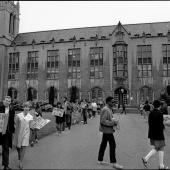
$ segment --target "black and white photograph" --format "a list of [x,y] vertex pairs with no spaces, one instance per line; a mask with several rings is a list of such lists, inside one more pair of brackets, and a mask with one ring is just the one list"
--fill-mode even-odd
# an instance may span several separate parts
[[15,169],[114,169],[118,170],[127,169],[170,169],[170,163],[170,1],[6,1],[0,0],[0,7],[0,169],[8,170]]

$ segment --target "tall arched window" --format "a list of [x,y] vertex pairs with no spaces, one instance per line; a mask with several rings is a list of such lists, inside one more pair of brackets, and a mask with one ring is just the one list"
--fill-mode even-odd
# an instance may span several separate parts
[[28,100],[32,101],[37,99],[38,94],[36,89],[32,87],[29,87],[27,91],[27,100]]
[[17,89],[16,89],[12,87],[8,89],[8,96],[9,96],[13,99],[17,99],[17,93],[18,95]]
[[123,77],[127,78],[128,76],[128,67],[127,52],[127,44],[123,43],[121,44],[117,44],[113,45],[113,77]]
[[103,90],[102,89],[98,87],[94,87],[91,91],[91,99],[94,99],[99,100],[103,99]]
[[145,100],[152,101],[153,99],[153,92],[152,88],[147,86],[142,86],[144,87],[140,88],[140,96],[139,101],[147,101]]

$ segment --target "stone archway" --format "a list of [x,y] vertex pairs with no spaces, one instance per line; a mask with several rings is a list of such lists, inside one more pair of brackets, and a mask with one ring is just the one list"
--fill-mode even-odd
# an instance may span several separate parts
[[8,94],[7,92],[8,96],[9,96],[13,99],[17,99],[18,92],[16,88],[10,87],[8,90]]
[[123,104],[127,104],[128,93],[127,89],[126,89],[123,87],[118,87],[114,92],[114,99],[116,103],[117,104],[122,105]]
[[37,100],[37,94],[38,94],[36,89],[32,87],[29,87],[27,90],[27,101],[30,101]]
[[153,89],[151,87],[147,86],[144,86],[140,88],[139,91],[139,101],[141,101],[145,102],[146,100],[149,101],[153,101]]
[[50,86],[47,90],[47,98],[49,102],[49,103],[53,105],[55,101],[56,98],[57,100],[58,96],[58,91],[54,86]]
[[69,89],[69,96],[70,102],[74,102],[75,103],[78,98],[79,101],[80,97],[80,92],[78,87],[76,86],[71,86]]

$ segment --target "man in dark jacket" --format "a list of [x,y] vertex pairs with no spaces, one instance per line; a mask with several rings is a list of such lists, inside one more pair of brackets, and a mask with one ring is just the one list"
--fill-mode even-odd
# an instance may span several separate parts
[[103,164],[104,163],[103,160],[104,154],[107,144],[107,142],[109,142],[110,148],[110,162],[113,166],[114,168],[119,169],[123,169],[123,166],[122,166],[117,163],[116,162],[116,158],[115,153],[116,145],[113,133],[114,131],[114,126],[117,126],[118,122],[118,121],[113,118],[112,109],[112,108],[114,105],[113,97],[110,96],[106,98],[106,105],[102,110],[100,116],[100,126],[99,131],[103,133],[102,140],[100,146],[98,157],[98,162],[99,164]]
[[153,103],[154,109],[150,112],[148,120],[149,127],[148,132],[148,137],[150,140],[151,145],[155,146],[154,147],[146,156],[142,158],[143,163],[146,168],[147,166],[147,162],[150,158],[152,156],[157,152],[159,153],[159,169],[167,169],[166,165],[165,167],[163,162],[164,154],[164,148],[165,144],[164,131],[164,124],[163,115],[159,108],[161,104],[159,100],[155,100]]
[[12,134],[13,134],[15,130],[14,126],[14,122],[15,112],[12,106],[11,105],[11,98],[10,96],[6,96],[3,102],[0,103],[0,114],[4,114],[5,116],[5,121],[6,126],[3,126],[3,128],[1,132],[0,133],[0,145],[2,145],[2,164],[4,167],[4,169],[12,169],[10,168],[9,167],[9,148],[12,148]]

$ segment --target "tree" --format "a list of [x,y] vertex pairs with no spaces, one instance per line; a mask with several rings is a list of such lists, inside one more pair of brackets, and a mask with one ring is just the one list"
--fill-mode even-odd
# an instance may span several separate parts
[[28,94],[27,99],[28,101],[32,101],[33,99],[32,89],[31,86],[28,90]]
[[49,105],[50,103],[53,107],[54,103],[54,99],[55,95],[54,86],[51,86],[49,92]]

